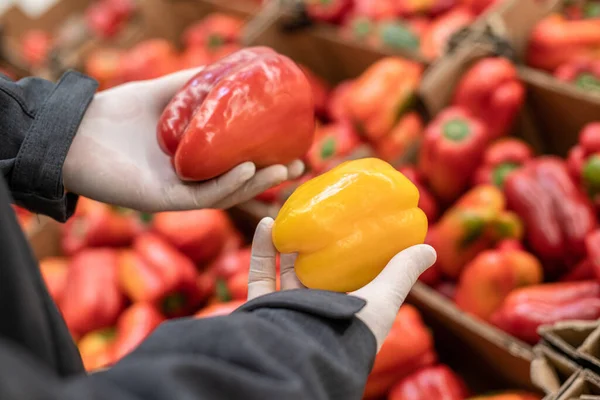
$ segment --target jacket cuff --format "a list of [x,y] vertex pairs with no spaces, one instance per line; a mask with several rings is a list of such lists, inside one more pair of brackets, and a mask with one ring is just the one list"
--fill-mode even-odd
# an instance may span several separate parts
[[47,215],[59,221],[64,221],[73,214],[78,196],[71,193],[65,193],[62,177],[62,169],[65,158],[83,117],[97,89],[97,83],[92,79],[74,71],[66,72],[36,114],[34,120],[25,137],[15,161],[11,179],[12,194],[16,202],[33,212]]

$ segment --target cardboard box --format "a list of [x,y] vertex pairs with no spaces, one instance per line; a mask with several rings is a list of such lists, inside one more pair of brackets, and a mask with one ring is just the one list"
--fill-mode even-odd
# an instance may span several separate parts
[[600,377],[589,370],[581,370],[566,384],[554,398],[554,400],[573,400],[577,399],[582,400],[598,400],[600,397]]
[[581,369],[575,362],[562,354],[545,345],[538,345],[534,347],[534,359],[531,364],[530,376],[533,384],[545,393],[548,400],[552,398],[558,394],[562,386],[571,380],[574,375],[578,373]]

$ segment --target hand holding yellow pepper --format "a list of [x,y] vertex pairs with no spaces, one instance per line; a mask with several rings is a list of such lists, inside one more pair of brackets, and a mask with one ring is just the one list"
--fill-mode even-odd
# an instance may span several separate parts
[[411,246],[423,243],[427,230],[427,219],[423,211],[417,207],[419,196],[417,188],[403,175],[384,161],[372,158],[347,162],[301,185],[285,203],[275,221],[273,228],[273,243],[280,253],[298,253],[295,268],[297,276],[304,285],[310,288],[346,292],[357,290],[373,280],[397,253]]

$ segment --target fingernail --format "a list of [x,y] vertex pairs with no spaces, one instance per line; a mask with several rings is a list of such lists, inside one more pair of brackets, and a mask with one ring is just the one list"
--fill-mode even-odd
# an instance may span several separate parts
[[259,223],[259,225],[263,226],[267,228],[273,225],[274,223],[274,222],[273,218],[269,217],[264,217]]
[[254,164],[250,162],[247,162],[242,164],[238,166],[239,170],[239,177],[240,181],[246,181],[253,177],[256,171],[256,168]]
[[437,254],[435,250],[432,246],[425,244],[421,244],[413,247],[412,250],[415,254],[415,256],[421,259],[422,263],[428,267],[434,264],[437,258]]

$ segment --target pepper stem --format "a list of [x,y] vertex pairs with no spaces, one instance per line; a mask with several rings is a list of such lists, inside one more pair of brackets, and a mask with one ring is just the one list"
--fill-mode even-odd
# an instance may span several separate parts
[[577,76],[575,81],[575,85],[581,89],[591,91],[600,91],[600,79],[594,75],[590,73],[582,73]]
[[583,11],[584,17],[587,19],[597,18],[600,17],[600,3],[592,2],[588,2],[590,3],[585,4]]
[[509,174],[520,167],[520,165],[516,163],[504,163],[499,165],[493,170],[492,175],[492,183],[496,186],[502,188],[506,179]]
[[330,137],[325,140],[322,145],[321,150],[321,154],[320,154],[322,159],[327,159],[331,157],[335,154],[336,146],[336,142],[334,138]]
[[175,293],[168,296],[163,299],[161,308],[166,315],[173,315],[178,313],[184,308],[186,301],[186,296],[182,293]]
[[589,157],[586,163],[584,164],[582,172],[582,178],[587,188],[591,195],[595,195],[596,193],[600,192],[600,156],[594,155]]
[[457,142],[462,141],[470,135],[470,129],[469,124],[465,121],[461,119],[454,119],[447,122],[443,127],[443,135],[446,139]]
[[225,42],[225,40],[221,36],[217,34],[213,34],[208,37],[208,47],[212,49],[218,48],[218,47],[222,46]]

